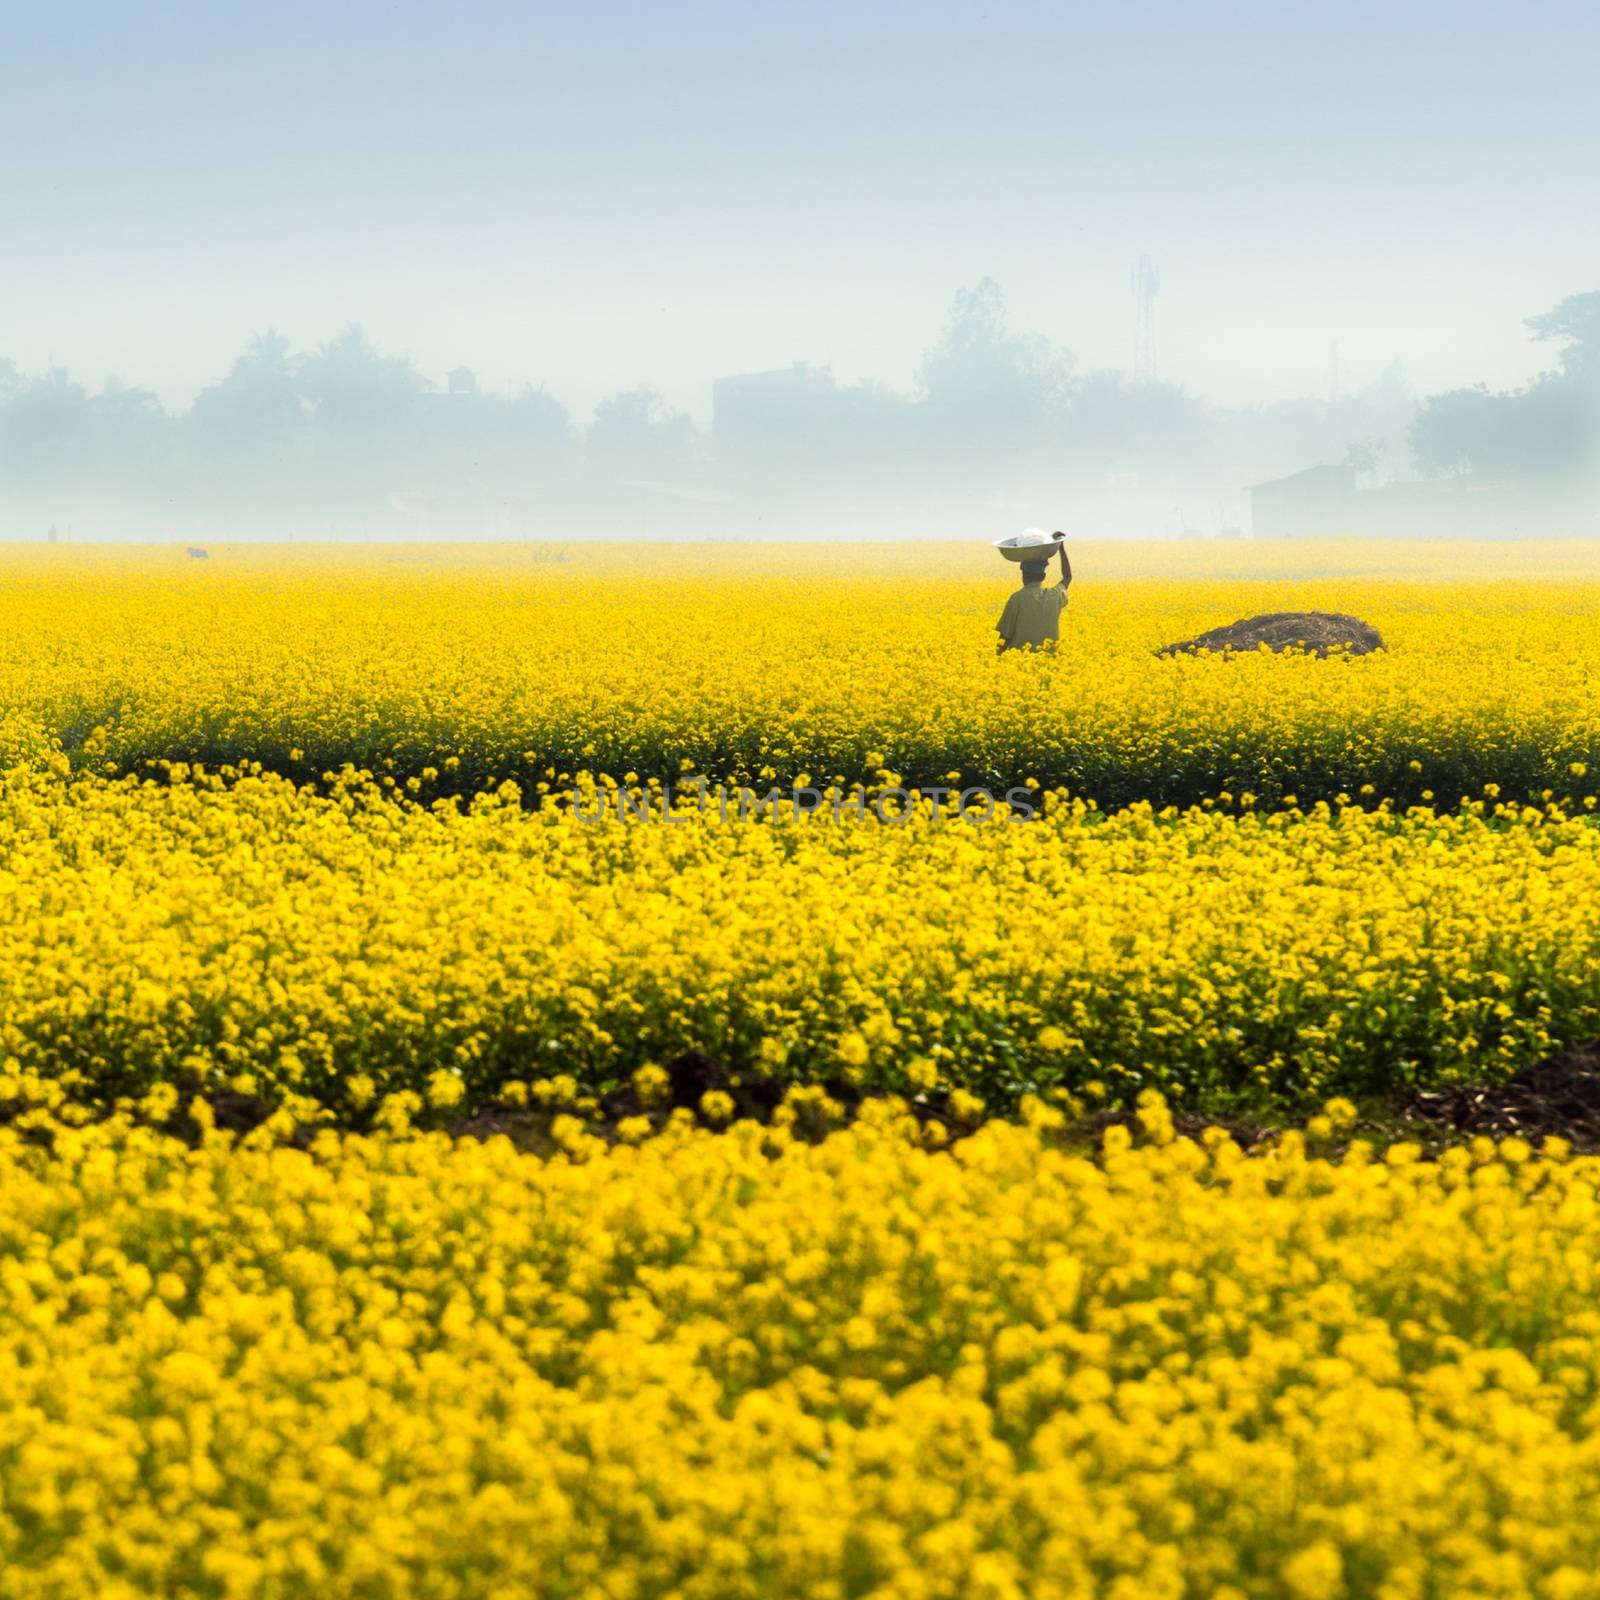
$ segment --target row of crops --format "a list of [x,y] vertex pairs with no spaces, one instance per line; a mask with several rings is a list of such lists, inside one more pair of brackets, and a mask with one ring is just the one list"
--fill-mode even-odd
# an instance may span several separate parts
[[715,808],[590,821],[554,799],[531,809],[504,795],[426,807],[364,780],[322,792],[267,775],[148,784],[20,771],[0,791],[0,1048],[11,1067],[71,1083],[98,1102],[160,1083],[306,1098],[348,1119],[402,1090],[450,1109],[514,1095],[557,1075],[592,1095],[691,1049],[706,1052],[728,1071],[902,1093],[968,1091],[1000,1109],[1042,1092],[1093,1110],[1156,1087],[1185,1106],[1306,1105],[1332,1093],[1380,1097],[1449,1081],[1498,1076],[1600,1032],[1600,827],[1558,811],[1480,804],[1446,815],[1318,806],[1304,812],[1162,814],[1142,805],[1111,815],[1045,796],[1033,821],[877,817],[873,809],[723,821]]
[[[971,571],[963,552],[924,546],[908,572],[889,575],[848,550],[747,558],[748,571],[708,550],[651,551],[648,561],[592,549],[565,566],[432,554],[235,551],[199,570],[165,567],[148,552],[14,561],[0,571],[0,757],[65,760],[75,770],[146,773],[149,763],[260,764],[305,782],[350,765],[386,775],[426,796],[475,793],[512,779],[529,796],[583,772],[667,780],[686,770],[728,783],[853,782],[1059,786],[1111,808],[1140,801],[1183,806],[1246,793],[1263,805],[1339,797],[1452,806],[1493,786],[1515,800],[1600,796],[1600,573],[1549,580],[1473,577],[1487,559],[1466,549],[1447,557],[1454,579],[1285,577],[1169,581],[1096,574],[1112,560],[1104,548],[1085,552],[1060,653],[1049,659],[994,656],[993,626],[1011,575]],[[1157,646],[1252,612],[1288,607],[1354,610],[1381,629],[1389,649],[1363,659],[1156,659]]]

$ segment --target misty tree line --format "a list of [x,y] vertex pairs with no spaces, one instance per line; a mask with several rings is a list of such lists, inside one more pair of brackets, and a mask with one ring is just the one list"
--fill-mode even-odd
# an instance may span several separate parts
[[819,532],[893,522],[932,527],[977,517],[1005,521],[1005,508],[1060,495],[1189,496],[1198,521],[1247,483],[1342,459],[1376,482],[1421,472],[1548,487],[1600,481],[1600,292],[1576,296],[1528,322],[1531,336],[1557,345],[1557,366],[1520,391],[1455,390],[1417,403],[1397,362],[1356,393],[1244,409],[1214,406],[1169,383],[1136,384],[1120,372],[1079,370],[1070,352],[1010,326],[999,287],[989,279],[957,295],[944,329],[922,359],[911,395],[874,381],[842,386],[817,369],[772,378],[780,405],[741,416],[733,394],[707,431],[648,386],[607,397],[583,423],[540,386],[493,395],[462,379],[436,386],[407,358],[383,353],[356,324],[307,353],[273,330],[253,338],[225,375],[173,415],[149,392],[114,379],[94,394],[59,369],[31,376],[0,360],[0,536],[40,535],[48,524],[80,536],[217,531],[434,536],[579,532]]
[[1482,387],[1450,391],[1428,398],[1409,434],[1417,466],[1427,474],[1466,473],[1487,480],[1559,487],[1600,484],[1600,291],[1567,298],[1550,311],[1525,320],[1532,338],[1556,343],[1558,365],[1521,390],[1493,393]]

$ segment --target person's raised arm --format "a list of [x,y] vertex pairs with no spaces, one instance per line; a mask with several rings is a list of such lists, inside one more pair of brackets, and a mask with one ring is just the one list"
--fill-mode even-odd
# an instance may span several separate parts
[[1072,581],[1072,573],[1064,539],[1060,534],[1056,535],[1061,560],[1062,574],[1060,587],[1064,589],[1068,588]]

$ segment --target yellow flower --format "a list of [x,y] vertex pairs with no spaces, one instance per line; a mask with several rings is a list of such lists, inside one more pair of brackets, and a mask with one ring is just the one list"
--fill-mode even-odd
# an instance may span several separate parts
[[983,1100],[978,1096],[966,1090],[958,1088],[952,1091],[948,1097],[947,1106],[952,1117],[961,1122],[968,1123],[977,1122],[983,1118],[987,1109]]
[[654,1063],[647,1063],[633,1072],[632,1085],[640,1103],[648,1108],[663,1103],[670,1091],[670,1077],[664,1068]]
[[711,1090],[702,1095],[699,1104],[700,1113],[706,1120],[714,1125],[720,1125],[731,1119],[735,1111],[735,1103],[730,1095],[720,1090]]
[[1342,1559],[1336,1546],[1324,1539],[1296,1553],[1285,1562],[1282,1570],[1285,1587],[1296,1600],[1334,1600],[1344,1592]]
[[851,1030],[840,1037],[834,1050],[840,1062],[848,1068],[859,1068],[867,1064],[870,1056],[870,1049],[864,1036],[859,1031]]
[[427,1088],[427,1103],[435,1109],[450,1109],[459,1105],[465,1097],[465,1088],[459,1074],[446,1069],[439,1069],[429,1076]]

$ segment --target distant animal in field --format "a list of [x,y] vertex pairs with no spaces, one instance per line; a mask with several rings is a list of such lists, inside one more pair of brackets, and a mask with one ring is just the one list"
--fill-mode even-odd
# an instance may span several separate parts
[[186,549],[187,558],[200,560],[209,559],[209,552],[204,548],[191,546]]

